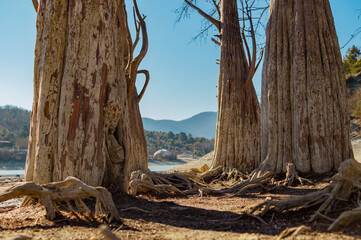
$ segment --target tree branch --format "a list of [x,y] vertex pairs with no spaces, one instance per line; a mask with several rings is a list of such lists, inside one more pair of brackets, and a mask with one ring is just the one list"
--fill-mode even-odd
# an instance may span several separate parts
[[192,4],[192,3],[187,0],[184,0],[188,5],[194,9],[199,12],[200,16],[201,15],[216,26],[219,32],[221,32],[221,22],[212,17],[196,6]]
[[216,9],[219,16],[219,19],[221,19],[221,13],[219,5],[220,2],[217,4],[216,0],[212,0],[213,3]]
[[134,42],[132,46],[132,51],[133,53],[140,39],[140,25],[138,21],[137,20],[135,10],[133,7],[133,13],[134,23],[136,30],[136,37]]
[[211,38],[212,41],[219,46],[221,46],[221,43],[214,38]]
[[263,58],[264,52],[264,48],[261,49],[260,58],[256,66],[255,71],[256,72]]
[[246,87],[248,87],[252,81],[252,79],[255,73],[256,68],[257,54],[257,47],[255,33],[252,18],[252,13],[248,4],[248,1],[246,1],[246,14],[248,18],[250,25],[251,30],[250,30],[252,41],[252,58],[250,62],[249,63],[249,71],[248,76],[246,82]]
[[129,51],[128,52],[128,56],[127,63],[125,67],[125,72],[128,76],[130,73],[131,63],[133,59],[133,43],[131,38],[131,34],[129,28],[127,17],[127,13],[125,4],[124,3],[123,9],[124,17],[124,21],[126,32],[126,37],[128,46],[127,47]]
[[139,74],[144,74],[146,78],[145,80],[145,84],[144,84],[143,88],[139,94],[137,98],[138,103],[140,102],[144,94],[150,79],[149,71],[145,70],[140,70],[136,72]]
[[146,24],[144,20],[146,18],[141,16],[136,0],[133,0],[135,12],[139,21],[139,25],[141,29],[142,33],[142,47],[137,57],[133,60],[132,61],[130,65],[130,74],[129,81],[130,79],[128,90],[128,99],[131,100],[132,96],[132,94],[135,88],[135,84],[138,70],[137,70],[141,62],[145,56],[148,50],[148,38]]
[[39,5],[37,0],[32,0],[33,5],[36,12],[38,11],[38,7]]
[[244,5],[243,1],[241,1],[242,9],[242,21],[243,27],[242,25],[242,30],[241,32],[243,41],[242,41],[246,49],[247,55],[248,64],[250,64],[251,60],[251,56],[249,46],[246,39],[245,32],[246,25],[245,22],[245,16]]

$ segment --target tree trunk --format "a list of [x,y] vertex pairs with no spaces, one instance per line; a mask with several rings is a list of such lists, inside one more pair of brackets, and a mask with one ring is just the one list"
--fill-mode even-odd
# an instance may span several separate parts
[[270,15],[266,33],[267,37],[262,80],[261,135],[261,159],[264,160],[262,168],[276,173],[285,172],[288,163],[294,163],[297,172],[308,172],[323,173],[336,170],[342,161],[353,156],[349,136],[349,119],[346,109],[346,94],[345,79],[340,51],[330,6],[328,0],[305,0],[301,1],[293,0],[286,1],[272,0],[270,7]]
[[215,152],[212,165],[213,168],[221,166],[229,169],[234,168],[244,172],[249,172],[258,166],[260,160],[259,155],[259,104],[253,84],[246,85],[248,75],[250,70],[244,50],[241,36],[238,13],[237,0],[229,0],[225,1],[221,1],[221,22],[220,26],[221,44],[220,71],[218,83],[218,113],[216,134],[215,141]]
[[49,1],[41,0],[39,6],[37,17],[37,36],[35,52],[34,81],[34,98],[31,119],[31,127],[25,177],[26,181],[33,181],[40,184],[55,181],[63,180],[68,176],[74,176],[91,185],[114,184],[119,185],[125,190],[127,185],[129,172],[133,170],[147,170],[147,158],[144,134],[139,132],[142,128],[138,104],[128,97],[129,83],[125,77],[123,53],[126,49],[122,41],[125,34],[123,26],[127,26],[123,0],[117,1],[104,0],[84,1],[69,1],[59,0]]

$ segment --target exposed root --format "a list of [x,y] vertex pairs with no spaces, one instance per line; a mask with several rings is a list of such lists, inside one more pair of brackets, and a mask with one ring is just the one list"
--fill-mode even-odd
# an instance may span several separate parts
[[278,236],[277,240],[285,239],[286,238],[295,239],[297,236],[306,232],[310,232],[311,230],[311,228],[304,225],[300,225],[302,226],[292,228],[288,228],[281,232],[282,233]]
[[343,213],[333,222],[329,228],[329,230],[334,230],[340,227],[345,226],[353,222],[361,219],[361,164],[353,159],[348,159],[341,164],[339,170],[339,175],[336,175],[331,183],[325,188],[317,192],[311,193],[307,195],[289,199],[278,201],[266,201],[256,206],[252,211],[252,213],[258,210],[262,210],[261,216],[271,210],[278,212],[288,211],[294,209],[308,208],[316,205],[320,205],[317,211],[311,217],[310,221],[312,221],[319,217],[323,217],[329,220],[334,220],[327,216],[331,211],[335,212],[339,211],[347,206],[350,210]]
[[119,240],[121,239],[114,235],[113,233],[109,227],[105,225],[102,225],[98,227],[98,228],[100,232],[103,236],[105,240]]
[[284,185],[289,186],[291,186],[295,180],[298,180],[302,186],[303,184],[304,186],[304,182],[306,182],[310,184],[313,184],[313,182],[307,179],[300,177],[297,172],[295,167],[294,163],[288,163],[287,167],[285,168],[287,169],[286,173],[286,177],[284,183]]
[[170,194],[168,193],[187,194],[196,193],[202,187],[198,184],[192,179],[179,173],[169,173],[171,174],[151,172],[136,171],[131,173],[131,180],[129,185],[131,194],[135,195],[139,192],[145,192],[152,191],[158,193],[165,193]]
[[229,169],[219,166],[221,167],[213,168],[215,169],[210,169],[197,176],[202,183],[211,185],[219,183],[223,184],[227,183],[228,187],[232,187],[239,184],[244,182],[245,180],[249,178],[249,175],[243,173],[234,168],[235,169]]
[[[146,172],[138,171],[132,172],[130,184],[129,186],[131,194],[135,195],[139,192],[147,192],[151,191],[159,194],[163,193],[168,194],[173,193],[185,195],[198,193],[202,196],[212,194],[220,194],[233,193],[233,196],[239,195],[249,189],[256,188],[266,188],[262,186],[271,180],[272,176],[271,172],[267,172],[256,178],[251,178],[247,175],[242,173],[235,169],[228,170],[221,167],[213,169],[207,170],[207,167],[202,167],[205,172],[195,169],[188,173],[166,173]],[[213,188],[215,186],[218,188]]]
[[[95,215],[104,217],[109,221],[121,219],[115,206],[110,193],[104,187],[93,187],[88,185],[74,177],[67,177],[64,181],[56,182],[40,185],[30,182],[19,183],[6,190],[0,194],[0,202],[19,197],[37,198],[45,206],[47,218],[51,220],[55,219],[56,213],[58,210],[57,204],[66,203],[68,209],[73,212],[77,212],[81,214],[91,214],[90,210],[83,201],[84,198],[93,197],[96,199],[95,211]],[[74,207],[71,202],[75,203],[76,211]]]
[[128,208],[122,209],[119,211],[123,212],[127,211],[136,210],[144,213],[148,213],[148,214],[152,212],[136,207],[130,207]]
[[360,222],[361,220],[361,206],[358,208],[356,208],[352,210],[344,212],[329,226],[328,230],[331,231],[336,230],[343,226],[346,226],[353,222]]
[[262,223],[266,225],[268,225],[268,223],[264,221],[261,217],[254,215],[250,213],[245,212],[244,214],[248,216],[256,219]]
[[218,194],[233,193],[232,197],[233,196],[240,195],[247,190],[254,188],[260,187],[264,188],[263,185],[270,181],[272,177],[272,173],[271,172],[267,172],[262,175],[262,176],[255,178],[249,178],[249,179],[237,184],[232,187],[221,189],[208,189],[206,188],[200,189],[200,191],[202,195],[211,194]]

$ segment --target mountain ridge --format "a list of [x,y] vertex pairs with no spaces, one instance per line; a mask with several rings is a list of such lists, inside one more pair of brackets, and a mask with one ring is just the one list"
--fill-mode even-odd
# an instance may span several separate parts
[[191,117],[186,119],[177,121],[175,120],[161,119],[163,120],[155,120],[150,118],[144,117],[142,118],[143,122],[144,129],[148,131],[154,131],[167,132],[171,131],[174,133],[178,133],[183,132],[187,134],[191,134],[195,137],[204,137],[210,139],[214,138],[216,129],[217,113],[208,111],[209,112],[202,112]]

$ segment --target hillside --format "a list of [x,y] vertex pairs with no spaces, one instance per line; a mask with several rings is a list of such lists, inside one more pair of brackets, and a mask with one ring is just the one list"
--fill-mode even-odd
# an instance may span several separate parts
[[28,127],[30,123],[30,111],[20,108],[13,106],[0,106],[0,129],[3,128],[8,130],[12,132],[15,132],[19,130],[24,126],[28,128]]
[[184,120],[179,121],[169,120],[156,120],[149,118],[143,117],[143,121],[144,129],[148,131],[168,132],[172,131],[174,133],[178,133],[183,132],[187,134],[191,134],[195,137],[204,137],[212,140],[215,136],[217,116],[217,112],[203,112]]
[[27,148],[27,139],[29,134],[30,116],[30,111],[20,108],[12,106],[4,106],[0,108],[0,141],[10,142],[10,146],[13,146],[21,148]]

